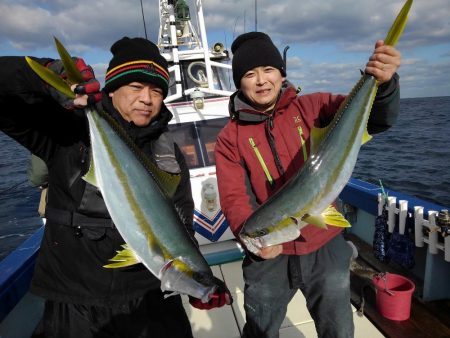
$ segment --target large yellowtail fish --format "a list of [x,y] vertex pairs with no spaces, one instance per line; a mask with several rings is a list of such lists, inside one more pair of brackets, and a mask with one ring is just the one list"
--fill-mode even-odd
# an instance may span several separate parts
[[[142,262],[161,282],[161,289],[192,296],[207,302],[218,286],[209,266],[185,228],[171,200],[181,176],[169,174],[161,170],[142,153],[129,138],[117,122],[107,113],[89,107],[85,109],[88,118],[92,153],[90,170],[85,176],[86,181],[96,186],[100,189],[108,210],[115,225],[125,241],[124,250],[118,252],[107,267],[122,267]],[[70,97],[75,97],[68,84],[57,75],[29,58],[27,58],[29,65],[42,79]],[[70,64],[72,60],[60,43],[56,40],[58,50],[72,83],[80,82],[74,69]]]
[[[299,172],[294,176],[276,193],[263,204],[246,220],[240,233],[240,237],[250,251],[256,252],[264,247],[282,243],[298,238],[301,228],[307,224],[311,224],[324,228],[328,225],[346,227],[351,226],[340,213],[330,205],[338,196],[351,176],[361,145],[371,138],[367,131],[367,123],[378,86],[374,77],[364,73],[340,107],[333,120],[327,128],[314,128],[311,133],[311,155]],[[404,29],[407,20],[407,16],[413,1],[407,0],[389,31],[384,41],[386,45],[395,46]]]

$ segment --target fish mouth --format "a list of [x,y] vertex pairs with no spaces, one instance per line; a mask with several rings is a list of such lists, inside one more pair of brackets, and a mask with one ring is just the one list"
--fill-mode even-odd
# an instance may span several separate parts
[[179,294],[185,294],[202,300],[202,302],[208,302],[211,296],[217,288],[217,286],[214,282],[212,274],[207,272],[192,270],[185,262],[182,258],[177,258],[169,261],[162,267],[159,274],[159,278],[161,281],[161,291],[170,291]]
[[262,248],[266,247],[280,244],[291,241],[299,237],[301,233],[299,225],[293,221],[292,223],[284,227],[280,230],[270,231],[266,231],[266,229],[263,229],[255,231],[250,234],[246,233],[241,233],[239,236],[248,250],[254,254],[257,254]]

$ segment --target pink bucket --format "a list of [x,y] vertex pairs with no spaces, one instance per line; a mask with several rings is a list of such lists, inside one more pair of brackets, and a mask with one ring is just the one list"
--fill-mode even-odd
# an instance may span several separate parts
[[400,275],[387,273],[385,274],[379,274],[373,277],[373,283],[376,289],[376,304],[378,310],[383,317],[393,320],[400,321],[409,319],[412,299],[412,294],[415,289],[415,284],[410,280]]

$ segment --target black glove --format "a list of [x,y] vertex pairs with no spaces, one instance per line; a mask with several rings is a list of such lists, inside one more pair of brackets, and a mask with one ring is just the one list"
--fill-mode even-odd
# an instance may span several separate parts
[[[72,57],[73,60],[77,68],[80,72],[83,78],[84,82],[77,85],[74,90],[75,94],[86,95],[88,96],[88,105],[94,104],[101,100],[102,95],[100,91],[100,83],[95,77],[92,67],[86,64],[82,58]],[[51,96],[65,108],[71,110],[75,109],[73,99],[69,98],[54,88],[48,85],[48,90]],[[62,79],[67,80],[67,75],[65,71],[64,66],[61,60],[55,60],[48,63],[46,67],[58,74]]]
[[215,292],[210,297],[209,302],[203,303],[200,299],[189,296],[189,303],[194,307],[198,309],[205,310],[222,307],[223,306],[232,304],[233,300],[232,296],[225,283],[219,279],[214,277],[215,282],[218,286]]

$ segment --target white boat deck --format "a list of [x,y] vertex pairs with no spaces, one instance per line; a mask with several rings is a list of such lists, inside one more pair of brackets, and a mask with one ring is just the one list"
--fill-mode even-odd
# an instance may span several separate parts
[[[224,264],[212,266],[214,275],[224,280],[233,295],[234,301],[232,305],[210,310],[199,310],[192,307],[188,302],[187,296],[183,296],[183,303],[190,320],[193,332],[195,338],[240,338],[245,319],[245,315],[243,307],[243,293],[244,283],[242,275],[241,260]],[[41,298],[28,293],[19,303],[16,307],[0,324],[0,338],[29,338],[41,317],[43,309],[43,302]],[[317,336],[314,324],[306,308],[305,299],[298,291],[293,300],[289,305],[287,315],[280,330],[280,338],[312,338]],[[355,338],[373,338],[384,337],[366,317],[359,317],[354,307]],[[20,324],[27,318],[27,325]]]
[[[233,295],[234,301],[232,306],[226,306],[221,308],[206,311],[196,309],[189,305],[187,297],[183,298],[185,307],[191,322],[193,332],[195,338],[240,338],[245,319],[245,315],[243,307],[243,293],[244,283],[242,275],[241,261],[238,261],[212,267],[215,276],[224,280]],[[310,338],[317,337],[314,323],[307,310],[304,298],[300,291],[298,292],[288,307],[288,312],[280,330],[280,338]],[[384,337],[372,323],[365,317],[359,317],[356,313],[356,309],[353,307],[354,313],[355,333],[355,337],[373,338]]]

